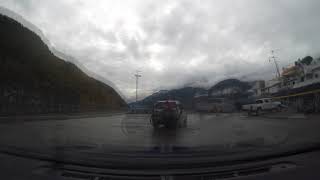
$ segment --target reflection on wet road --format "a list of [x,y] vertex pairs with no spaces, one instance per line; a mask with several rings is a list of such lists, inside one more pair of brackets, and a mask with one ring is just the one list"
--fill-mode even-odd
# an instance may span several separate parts
[[0,145],[36,148],[43,148],[47,147],[64,148],[89,149],[93,147],[107,149],[116,148],[121,149],[128,149],[132,148],[149,149],[159,148],[165,151],[169,147],[183,147],[187,148],[202,147],[253,147],[268,146],[286,143],[293,143],[312,139],[320,126],[319,120],[313,119],[274,119],[258,117],[248,117],[240,113],[230,114],[208,114],[188,113],[188,124],[186,128],[174,129],[169,129],[161,128],[157,130],[153,129],[150,123],[150,115],[146,114],[119,114],[111,116],[91,118],[60,120],[37,121],[18,123],[4,123],[0,124]]

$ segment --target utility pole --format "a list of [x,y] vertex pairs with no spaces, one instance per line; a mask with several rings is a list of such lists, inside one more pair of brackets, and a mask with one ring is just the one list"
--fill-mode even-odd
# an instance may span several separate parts
[[278,64],[276,58],[277,58],[274,54],[274,50],[271,50],[271,57],[269,57],[269,62],[270,62],[272,58],[276,67],[277,73],[277,77],[280,78],[281,74],[280,76],[280,72]]
[[138,73],[141,71],[137,71],[135,75],[134,75],[136,78],[136,103],[138,100],[138,79],[142,76]]

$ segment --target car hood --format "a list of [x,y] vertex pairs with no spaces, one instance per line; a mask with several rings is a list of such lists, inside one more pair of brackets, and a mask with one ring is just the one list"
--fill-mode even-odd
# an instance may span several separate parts
[[81,165],[90,167],[117,168],[134,168],[138,169],[153,168],[165,168],[198,167],[202,166],[205,167],[209,165],[219,166],[232,165],[245,162],[265,160],[313,151],[320,150],[320,143],[311,143],[309,144],[298,144],[287,146],[270,147],[258,148],[234,148],[228,150],[224,148],[216,149],[215,150],[209,147],[202,147],[199,149],[190,149],[186,147],[172,147],[175,149],[171,152],[160,152],[156,150],[146,151],[110,151],[94,149],[89,150],[89,147],[57,147],[54,149],[35,149],[37,150],[16,147],[0,146],[0,152],[3,153],[18,156],[67,164]]

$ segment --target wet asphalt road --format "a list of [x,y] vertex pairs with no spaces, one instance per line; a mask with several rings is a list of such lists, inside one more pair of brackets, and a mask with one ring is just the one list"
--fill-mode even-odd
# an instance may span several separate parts
[[230,147],[275,146],[286,143],[313,142],[320,140],[320,134],[318,130],[320,126],[320,119],[316,117],[312,118],[301,116],[283,119],[260,117],[253,116],[249,117],[242,113],[226,114],[210,114],[188,113],[188,124],[186,128],[174,129],[169,129],[161,128],[155,131],[150,124],[150,115],[146,114],[119,114],[103,117],[61,120],[57,120],[5,123],[0,123],[0,145],[30,148],[52,148],[52,147],[85,149],[96,148],[108,149],[112,148],[125,149],[130,150],[130,148],[151,149],[155,147],[168,147],[173,146],[189,148],[210,147]]

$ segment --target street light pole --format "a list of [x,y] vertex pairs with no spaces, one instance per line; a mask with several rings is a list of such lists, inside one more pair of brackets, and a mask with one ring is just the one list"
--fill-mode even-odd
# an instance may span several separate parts
[[142,76],[138,73],[140,72],[138,70],[134,76],[136,77],[136,103],[138,100],[138,79]]

